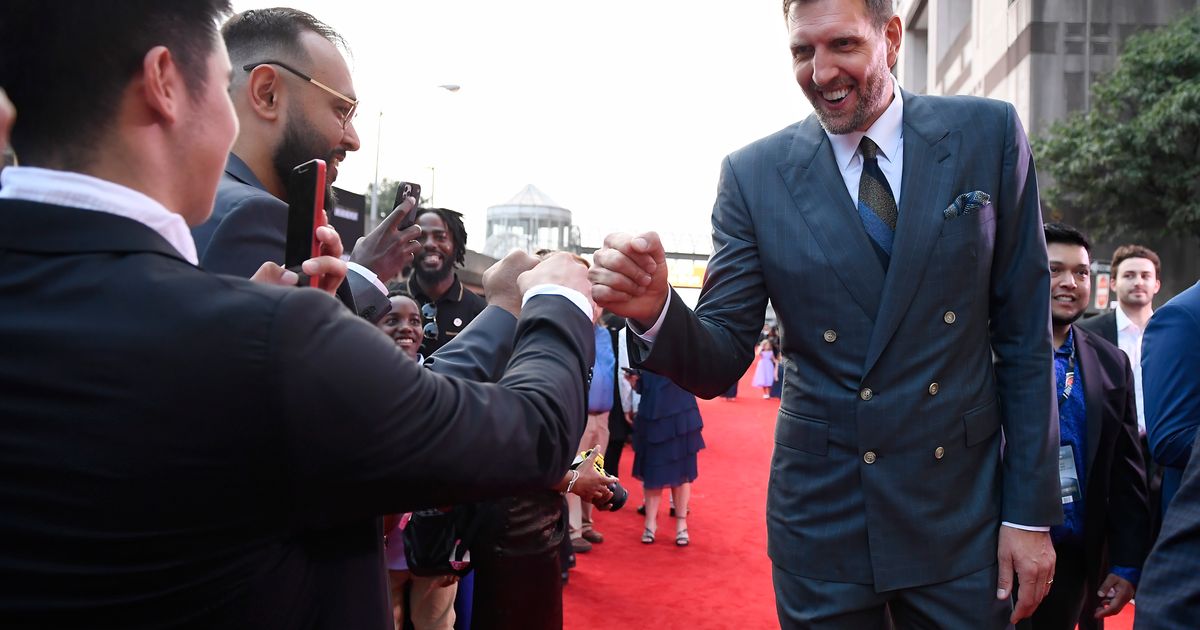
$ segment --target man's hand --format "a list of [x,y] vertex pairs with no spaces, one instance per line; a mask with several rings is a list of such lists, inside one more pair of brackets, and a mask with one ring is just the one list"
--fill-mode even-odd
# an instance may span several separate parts
[[[317,288],[334,296],[346,276],[347,267],[340,257],[343,251],[340,237],[331,226],[319,226],[315,233],[317,240],[321,242],[321,256],[304,261],[301,266],[305,274],[318,277]],[[251,278],[252,281],[283,286],[295,286],[299,278],[296,273],[285,269],[274,262],[265,262]]]
[[522,302],[523,294],[519,289],[517,279],[523,273],[532,269],[538,265],[540,261],[537,257],[522,251],[515,250],[502,259],[495,263],[484,272],[482,281],[486,300],[488,304],[498,306],[510,312],[515,316],[519,316]]
[[1101,606],[1094,611],[1094,617],[1098,619],[1119,614],[1126,604],[1133,599],[1136,590],[1132,583],[1114,574],[1110,573],[1098,590],[1098,595],[1101,599]]
[[588,280],[588,269],[581,265],[569,254],[562,252],[556,252],[546,257],[535,267],[520,274],[517,279],[518,289],[522,295],[532,287],[544,284],[555,284],[578,291],[592,304],[591,286]]
[[619,315],[629,318],[642,330],[650,328],[658,318],[666,304],[669,292],[665,251],[656,232],[638,234],[616,233],[606,236],[603,247],[595,253],[589,276],[592,285],[592,296],[596,303]]
[[1010,619],[1011,624],[1031,615],[1048,592],[1054,575],[1056,555],[1048,532],[1028,531],[1001,525],[999,533],[998,555],[999,569],[997,599],[1008,599],[1012,593],[1014,568],[1020,585],[1017,602]]
[[412,262],[421,245],[418,239],[421,233],[421,227],[414,225],[402,230],[398,229],[400,223],[415,208],[417,201],[411,197],[407,197],[404,202],[395,208],[384,221],[368,234],[358,240],[351,255],[350,260],[371,270],[383,282],[395,277]]
[[16,114],[15,109],[13,105],[2,88],[0,88],[0,155],[8,148],[10,133]]

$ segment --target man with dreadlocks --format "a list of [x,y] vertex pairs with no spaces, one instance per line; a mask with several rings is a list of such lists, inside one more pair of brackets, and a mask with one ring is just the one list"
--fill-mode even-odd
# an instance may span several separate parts
[[408,293],[414,297],[420,305],[424,327],[421,354],[427,357],[455,336],[475,318],[487,305],[484,299],[464,287],[453,269],[464,265],[467,236],[461,213],[443,208],[417,208],[417,223],[423,229],[420,238],[422,247],[415,255],[413,270],[408,282]]

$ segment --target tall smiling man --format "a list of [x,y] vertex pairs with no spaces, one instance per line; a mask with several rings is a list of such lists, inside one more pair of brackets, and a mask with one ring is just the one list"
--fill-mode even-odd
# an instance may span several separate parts
[[[891,615],[897,627],[1001,628],[1032,613],[1053,580],[1055,557],[1048,530],[1062,519],[1056,461],[1058,430],[1052,374],[1048,268],[1033,163],[1025,133],[1011,104],[977,98],[920,96],[902,91],[890,75],[901,45],[902,27],[890,0],[783,0],[783,9],[796,80],[816,110],[812,116],[725,158],[712,218],[715,251],[694,313],[669,289],[663,247],[656,233],[609,235],[590,273],[596,302],[630,319],[633,360],[704,397],[719,395],[747,369],[769,298],[783,325],[782,347],[786,373],[768,496],[768,540],[780,622],[784,628],[874,628]],[[1009,603],[1015,571],[1021,586],[1015,609]]]

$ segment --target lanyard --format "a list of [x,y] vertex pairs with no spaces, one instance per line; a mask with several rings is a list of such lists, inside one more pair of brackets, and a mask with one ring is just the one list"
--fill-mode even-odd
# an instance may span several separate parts
[[1070,398],[1075,382],[1075,346],[1072,342],[1072,348],[1069,356],[1065,376],[1063,389],[1059,401],[1060,406],[1064,402]]

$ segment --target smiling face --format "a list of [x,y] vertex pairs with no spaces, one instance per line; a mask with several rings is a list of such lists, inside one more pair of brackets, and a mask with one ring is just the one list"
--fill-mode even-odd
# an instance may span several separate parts
[[1057,327],[1067,326],[1079,319],[1089,304],[1091,287],[1090,278],[1090,256],[1084,247],[1076,244],[1055,242],[1047,245],[1047,250],[1051,276],[1051,307],[1053,324]]
[[417,253],[414,263],[414,271],[424,286],[431,286],[448,277],[453,272],[453,265],[456,259],[456,252],[454,240],[445,222],[440,216],[433,212],[425,212],[418,217],[417,223],[423,229],[420,238],[422,249]]
[[875,26],[863,0],[814,0],[794,3],[788,8],[786,20],[790,35],[790,46],[796,79],[813,107],[818,120],[829,133],[842,134],[866,130],[886,109],[892,98],[892,84],[888,69],[895,64],[900,44],[902,28],[898,17],[892,16],[885,25]]
[[399,349],[415,360],[418,356],[422,338],[422,320],[417,303],[409,297],[397,295],[390,298],[392,310],[378,322],[377,327],[392,339]]
[[[273,155],[274,168],[282,181],[288,181],[292,167],[316,158],[324,159],[327,165],[327,208],[332,199],[332,185],[337,178],[340,162],[346,158],[347,153],[358,150],[360,143],[352,121],[343,127],[342,122],[351,106],[347,101],[282,69],[278,69],[280,80],[288,81],[290,98],[288,102],[286,126]],[[335,45],[317,33],[305,32],[300,38],[310,61],[293,63],[317,81],[352,99],[356,98],[348,66]]]

